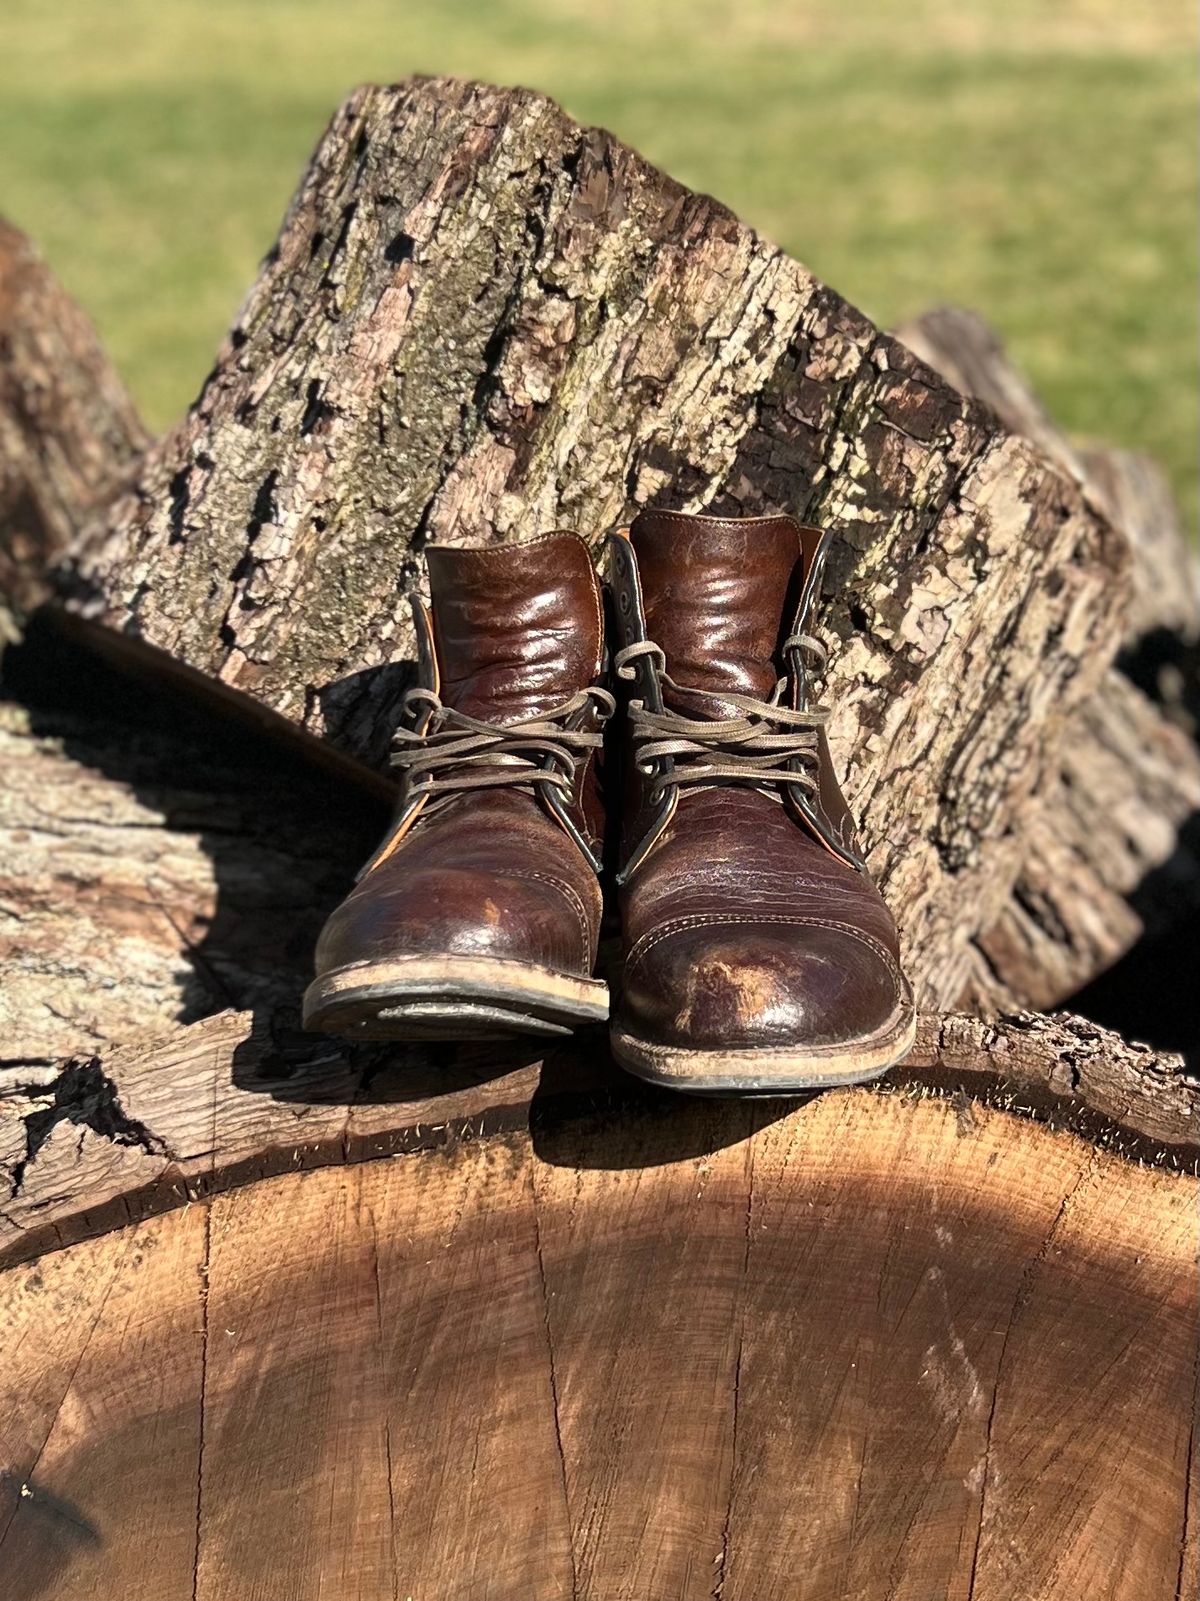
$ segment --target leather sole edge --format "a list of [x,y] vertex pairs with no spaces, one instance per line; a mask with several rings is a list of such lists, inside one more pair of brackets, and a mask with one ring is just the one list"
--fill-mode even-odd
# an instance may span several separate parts
[[602,979],[582,978],[518,961],[468,957],[400,957],[336,969],[313,980],[303,996],[303,1024],[306,1029],[355,1039],[462,1040],[497,1039],[517,1035],[558,1038],[583,1025],[609,1019],[609,991]]
[[903,1060],[916,1042],[917,1019],[915,1010],[906,1009],[876,1033],[832,1046],[789,1047],[719,1050],[698,1050],[656,1045],[614,1028],[611,1032],[612,1052],[624,1070],[653,1084],[689,1093],[752,1096],[781,1096],[870,1082]]

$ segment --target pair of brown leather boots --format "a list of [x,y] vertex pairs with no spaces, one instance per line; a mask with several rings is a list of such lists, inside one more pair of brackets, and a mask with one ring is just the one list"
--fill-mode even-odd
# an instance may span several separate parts
[[[355,1038],[468,1039],[520,1034],[558,1036],[609,1016],[609,986],[594,975],[610,856],[618,891],[625,957],[611,1040],[620,1063],[642,1078],[696,1092],[767,1094],[862,1081],[880,1074],[909,1050],[916,1027],[911,992],[900,970],[895,925],[862,862],[808,682],[825,653],[807,630],[820,583],[825,537],[785,516],[733,520],[653,511],[607,542],[609,608],[584,540],[562,531],[514,547],[428,549],[432,610],[416,606],[421,666],[394,758],[404,777],[399,811],[387,838],[320,936],[316,978],[305,996],[305,1025]],[[605,807],[620,809],[620,830],[606,830]]]

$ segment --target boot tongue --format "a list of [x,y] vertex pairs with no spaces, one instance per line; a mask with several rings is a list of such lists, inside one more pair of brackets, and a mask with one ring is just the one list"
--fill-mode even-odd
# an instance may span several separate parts
[[726,717],[737,711],[720,697],[724,690],[768,698],[780,674],[777,652],[790,623],[799,593],[801,544],[799,525],[789,517],[725,519],[652,511],[639,514],[629,534],[637,558],[648,636],[665,651],[668,673],[688,695],[667,698],[673,709],[687,714]]
[[561,531],[524,543],[472,549],[430,545],[426,552],[430,582],[434,641],[443,703],[486,722],[510,722],[546,713],[597,679],[602,657],[602,610],[591,555],[584,541],[574,533]]

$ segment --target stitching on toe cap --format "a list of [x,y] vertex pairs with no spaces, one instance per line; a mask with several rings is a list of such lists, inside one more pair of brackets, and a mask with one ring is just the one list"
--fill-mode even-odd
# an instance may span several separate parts
[[870,949],[881,958],[891,979],[896,997],[901,994],[902,976],[894,956],[879,940],[864,931],[837,920],[803,915],[786,915],[756,916],[739,913],[722,914],[698,914],[673,920],[643,936],[631,949],[623,966],[627,976],[653,947],[675,934],[697,928],[728,926],[762,927],[779,925],[821,927],[845,934]]

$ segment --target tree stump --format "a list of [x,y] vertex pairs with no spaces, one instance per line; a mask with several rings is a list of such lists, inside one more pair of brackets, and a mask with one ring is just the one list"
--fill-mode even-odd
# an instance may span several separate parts
[[[418,1116],[426,1133],[388,1161],[262,1178],[213,1196],[181,1170],[176,1200],[195,1183],[201,1199],[0,1273],[4,1474],[0,1484],[0,1587],[7,1599],[167,1601],[264,1595],[361,1597],[711,1601],[863,1601],[890,1595],[1168,1601],[1189,1568],[1187,1484],[1196,1376],[1196,1183],[999,1111],[929,1096],[840,1091],[797,1105],[686,1102],[567,1080],[545,1069],[455,1093]],[[403,1126],[404,1079],[376,1084],[346,1125],[344,1086],[327,1103],[277,1077],[240,1093],[259,1104],[258,1149],[272,1120],[295,1128],[294,1164],[308,1161],[304,1109],[351,1149],[369,1127]],[[102,1143],[123,1163],[152,1163],[175,1072],[135,1128],[107,1100],[108,1134],[63,1122],[29,1161],[28,1178],[80,1143],[94,1182]],[[112,1068],[119,1099],[132,1080]]]

